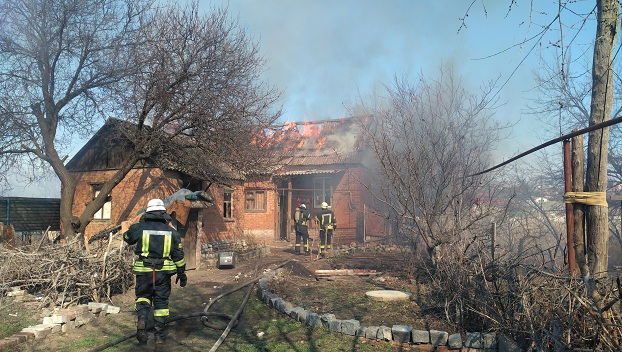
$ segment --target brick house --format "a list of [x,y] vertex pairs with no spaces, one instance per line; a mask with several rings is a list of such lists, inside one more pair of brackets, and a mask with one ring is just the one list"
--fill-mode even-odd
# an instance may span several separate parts
[[[319,212],[321,202],[326,201],[331,205],[339,226],[335,232],[334,243],[364,242],[368,236],[384,235],[384,225],[381,219],[373,215],[373,202],[364,185],[369,172],[363,163],[366,155],[357,137],[352,119],[342,119],[307,123],[291,123],[278,127],[271,136],[278,148],[277,163],[270,174],[247,178],[213,169],[207,170],[200,168],[192,170],[176,165],[173,158],[161,157],[136,166],[113,190],[108,201],[87,227],[85,234],[87,238],[127,220],[133,220],[149,200],[156,197],[164,199],[183,188],[192,191],[206,191],[213,199],[212,204],[193,204],[186,223],[177,227],[184,236],[184,246],[192,267],[199,264],[202,246],[212,243],[243,240],[250,244],[267,245],[280,240],[293,241],[293,211],[301,201],[306,201],[312,217]],[[95,134],[66,165],[78,182],[74,203],[75,212],[81,212],[89,201],[97,194],[99,186],[113,174],[129,142],[117,137],[111,144],[109,135],[118,135],[118,120],[111,119]],[[311,236],[317,236],[317,225],[311,223]],[[212,176],[220,172],[217,182]]]

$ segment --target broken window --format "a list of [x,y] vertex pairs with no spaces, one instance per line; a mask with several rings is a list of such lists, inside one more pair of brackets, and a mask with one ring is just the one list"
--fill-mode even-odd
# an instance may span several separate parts
[[314,208],[320,208],[322,202],[327,202],[330,206],[332,195],[332,185],[330,177],[318,177],[314,179]]
[[226,219],[232,219],[232,189],[227,189],[224,191],[223,198],[223,218]]
[[245,212],[266,212],[266,190],[246,190],[245,195]]
[[[97,220],[109,220],[111,217],[111,196],[109,195],[106,200],[102,208],[101,208],[94,214],[93,218]],[[93,199],[98,196],[102,188],[102,184],[92,184],[91,187],[92,187]]]

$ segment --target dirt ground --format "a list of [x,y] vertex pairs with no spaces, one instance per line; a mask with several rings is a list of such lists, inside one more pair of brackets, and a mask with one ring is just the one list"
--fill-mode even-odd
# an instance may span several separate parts
[[[204,268],[188,271],[188,286],[184,288],[174,285],[170,301],[171,317],[203,311],[204,307],[214,298],[255,278],[285,262],[290,261],[279,270],[280,274],[270,282],[270,290],[291,303],[322,314],[331,312],[339,319],[359,319],[364,326],[377,326],[408,325],[418,329],[434,329],[452,332],[453,327],[443,322],[442,313],[437,307],[428,306],[427,292],[412,276],[413,264],[410,255],[397,251],[375,251],[359,252],[321,259],[295,255],[289,242],[280,242],[271,247],[270,253],[261,258],[238,262],[233,269]],[[110,335],[124,335],[135,331],[134,296],[131,290],[125,294],[112,297],[112,304],[121,307],[121,313],[93,319],[90,323],[65,334],[46,337],[44,349],[36,343],[21,344],[21,351],[46,351],[67,350],[69,345],[95,336]],[[191,338],[217,340],[222,331],[211,331],[189,319],[168,325],[167,331],[170,339],[189,347]],[[365,296],[366,291],[382,289],[406,291],[412,294],[412,300],[394,302],[374,302]],[[353,269],[376,270],[376,275],[364,276],[345,276],[320,278],[313,274],[317,269]],[[131,350],[140,347],[132,337],[123,343],[124,347],[116,350]],[[235,312],[239,300],[230,307],[213,307],[217,310],[224,309]]]

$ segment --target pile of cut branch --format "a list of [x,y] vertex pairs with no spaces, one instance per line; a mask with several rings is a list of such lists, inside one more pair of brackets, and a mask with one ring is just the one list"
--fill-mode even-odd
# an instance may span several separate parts
[[131,250],[123,242],[119,231],[108,232],[107,236],[91,241],[88,252],[83,248],[80,242],[75,242],[56,247],[30,248],[26,247],[18,248],[6,248],[0,245],[0,293],[3,297],[7,291],[24,290],[35,297],[44,306],[59,306],[63,307],[93,301],[98,302],[108,300],[115,294],[124,293],[133,283],[133,278],[131,270],[134,256]]

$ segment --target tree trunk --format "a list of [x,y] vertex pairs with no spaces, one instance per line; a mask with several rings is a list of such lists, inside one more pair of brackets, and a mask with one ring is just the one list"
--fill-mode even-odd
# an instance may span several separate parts
[[[590,272],[586,261],[584,215],[585,217],[584,205],[576,202],[573,207],[574,217],[574,239],[575,254],[577,265],[583,278],[587,278]],[[584,192],[584,151],[583,134],[572,138],[572,190],[575,192]]]
[[[597,0],[597,28],[594,49],[592,78],[593,82],[591,102],[590,126],[606,121],[611,113],[613,98],[613,75],[612,58],[619,27],[619,6],[616,0]],[[607,274],[608,262],[608,240],[609,236],[607,207],[603,206],[587,206],[586,219],[588,250],[588,261],[591,273],[595,279],[605,278]],[[586,173],[586,192],[605,192],[607,187],[608,146],[609,128],[603,128],[589,133]]]

